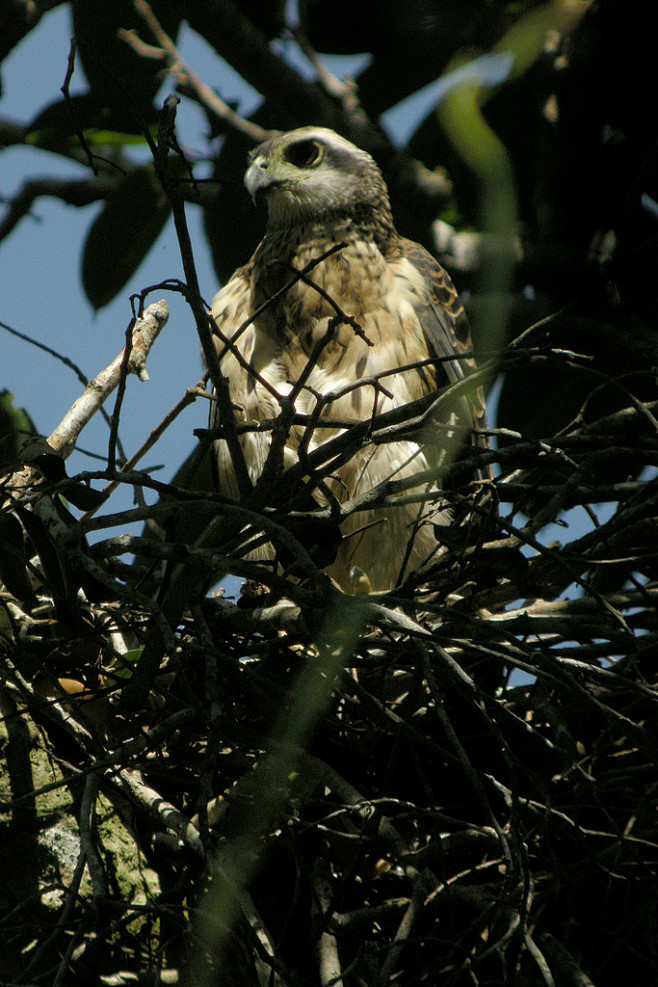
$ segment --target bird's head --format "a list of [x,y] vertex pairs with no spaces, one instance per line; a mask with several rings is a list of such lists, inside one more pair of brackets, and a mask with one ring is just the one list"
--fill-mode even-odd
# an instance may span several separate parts
[[266,201],[270,227],[279,227],[307,221],[321,221],[328,218],[363,214],[375,209],[386,215],[390,213],[387,189],[380,171],[370,155],[333,131],[318,127],[304,127],[283,134],[261,144],[251,152],[250,163],[245,175],[245,185],[255,202],[262,198]]

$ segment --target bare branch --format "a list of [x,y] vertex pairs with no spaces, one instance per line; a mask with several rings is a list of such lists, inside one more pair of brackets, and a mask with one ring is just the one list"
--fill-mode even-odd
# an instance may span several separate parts
[[304,80],[288,63],[273,52],[264,34],[244,16],[232,0],[201,0],[189,9],[190,25],[203,34],[221,56],[238,71],[245,80],[295,120],[331,127],[369,150],[386,149],[391,146],[382,133],[369,122],[356,124],[333,98],[321,88]]
[[[256,144],[276,135],[277,131],[269,131],[243,118],[229,106],[186,64],[172,40],[163,29],[146,0],[133,0],[135,8],[148,26],[161,48],[159,54],[164,53],[167,59],[169,73],[183,85],[191,86],[199,100],[209,112],[236,130],[251,138]],[[136,50],[140,50],[132,32],[124,31],[120,35]],[[142,48],[140,53],[145,54]]]
[[[109,366],[90,382],[84,394],[76,401],[62,421],[49,438],[49,443],[63,458],[67,458],[73,450],[81,431],[119,384],[125,351],[122,351]],[[152,304],[146,309],[142,318],[134,324],[132,339],[133,348],[128,361],[128,373],[134,373],[142,380],[148,379],[145,367],[146,356],[168,318],[168,310],[165,301]]]

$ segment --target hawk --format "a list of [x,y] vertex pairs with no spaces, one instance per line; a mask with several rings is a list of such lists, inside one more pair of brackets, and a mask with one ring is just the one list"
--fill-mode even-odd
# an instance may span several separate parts
[[[400,236],[394,227],[386,184],[372,156],[329,129],[305,126],[272,138],[252,150],[244,182],[254,201],[267,205],[266,234],[247,265],[237,270],[213,300],[214,340],[238,424],[254,425],[275,420],[292,394],[296,416],[280,455],[278,475],[354,424],[403,406],[464,379],[474,368],[468,323],[452,282],[437,261],[422,246]],[[407,492],[406,504],[344,511],[337,559],[327,570],[346,590],[365,574],[373,590],[388,590],[437,552],[435,525],[450,522],[450,511],[433,497],[427,506],[408,497],[439,488],[429,482]],[[482,392],[462,388],[459,396],[430,423],[385,442],[372,442],[366,433],[362,446],[345,462],[339,457],[314,488],[314,500],[322,506],[351,503],[386,480],[403,480],[435,466],[451,439],[485,425]],[[272,445],[272,430],[240,429],[240,441],[251,482],[258,483]],[[225,439],[215,442],[217,484],[222,495],[238,500],[238,485]],[[211,428],[221,425],[216,403],[211,414]]]

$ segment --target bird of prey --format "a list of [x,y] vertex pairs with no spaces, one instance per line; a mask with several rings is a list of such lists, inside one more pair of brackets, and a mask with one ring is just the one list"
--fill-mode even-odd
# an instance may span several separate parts
[[[452,282],[437,261],[421,246],[397,234],[383,176],[370,155],[329,129],[305,126],[266,141],[252,151],[244,182],[253,199],[267,206],[266,234],[248,263],[237,271],[213,300],[214,340],[238,424],[254,426],[277,418],[292,399],[296,416],[281,450],[275,475],[300,463],[355,422],[365,422],[459,382],[474,369],[468,323]],[[395,495],[408,502],[371,508],[362,499],[382,481],[407,479],[436,465],[450,441],[484,427],[484,402],[477,388],[461,388],[457,398],[391,441],[373,441],[365,429],[361,446],[346,462],[338,453],[315,477],[314,500],[325,507],[341,504],[346,511],[336,561],[326,570],[346,589],[364,577],[374,591],[388,590],[437,553],[435,525],[450,523],[450,510],[437,496],[438,484],[425,480],[422,485]],[[275,432],[240,429],[240,441],[251,483],[256,484],[263,472]],[[215,442],[217,482],[222,495],[238,500],[238,486],[226,440]],[[217,403],[211,413],[211,428],[222,424]],[[436,494],[425,507],[419,500],[430,490]],[[359,497],[361,509],[349,513]]]

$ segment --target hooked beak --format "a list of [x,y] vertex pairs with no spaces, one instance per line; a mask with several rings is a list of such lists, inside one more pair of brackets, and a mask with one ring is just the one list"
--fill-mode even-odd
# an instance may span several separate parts
[[244,177],[244,184],[252,199],[256,203],[257,199],[261,197],[261,193],[265,193],[275,187],[278,183],[273,179],[267,168],[266,160],[262,157],[256,157],[247,170]]

